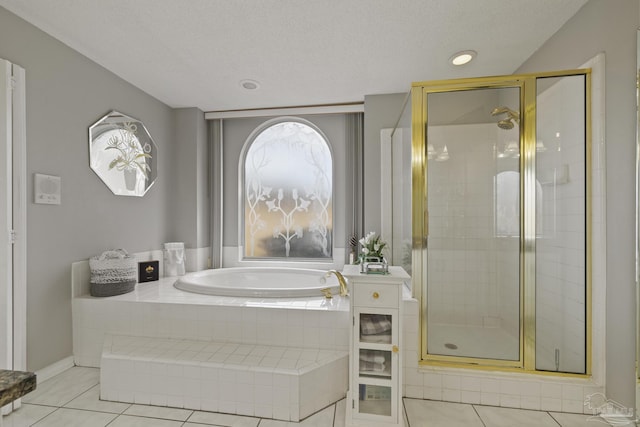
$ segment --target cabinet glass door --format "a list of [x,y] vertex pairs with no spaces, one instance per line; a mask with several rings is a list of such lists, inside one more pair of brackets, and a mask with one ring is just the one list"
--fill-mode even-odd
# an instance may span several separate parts
[[395,419],[397,413],[397,393],[398,365],[397,361],[398,339],[397,310],[383,309],[370,309],[362,307],[355,310],[358,334],[355,355],[358,359],[353,361],[356,368],[354,375],[357,393],[356,412],[364,418],[384,416]]
[[367,414],[383,416],[392,416],[392,387],[369,384],[359,384],[359,412],[362,414]]
[[388,314],[368,313],[360,313],[359,323],[360,337],[360,343],[367,343],[392,344],[392,332],[393,326],[392,315]]
[[392,377],[391,369],[392,365],[391,360],[392,352],[385,350],[378,350],[361,348],[359,351],[359,375],[367,377],[390,378]]

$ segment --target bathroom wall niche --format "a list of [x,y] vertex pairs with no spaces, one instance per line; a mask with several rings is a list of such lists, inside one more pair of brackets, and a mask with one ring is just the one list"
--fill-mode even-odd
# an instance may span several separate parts
[[154,183],[157,176],[157,148],[151,136],[142,121],[116,111],[111,111],[89,127],[89,145],[90,167],[115,195],[134,196],[142,197]]

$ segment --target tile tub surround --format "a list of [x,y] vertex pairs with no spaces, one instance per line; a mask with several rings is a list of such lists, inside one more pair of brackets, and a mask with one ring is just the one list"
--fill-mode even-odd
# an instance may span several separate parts
[[7,370],[0,369],[0,407],[10,403],[20,398],[30,392],[36,389],[36,376],[34,373],[30,372]]
[[105,334],[182,339],[331,350],[348,350],[349,328],[349,308],[348,299],[337,296],[329,300],[322,297],[312,298],[241,298],[194,294],[175,289],[173,285],[174,278],[163,278],[156,282],[138,284],[132,293],[106,298],[95,298],[88,295],[89,263],[79,262],[72,265],[72,312],[74,361],[77,366],[99,367]]
[[[243,298],[203,295],[182,291],[172,287],[176,278],[163,278],[156,282],[138,284],[132,293],[105,298],[94,298],[87,294],[88,272],[86,264],[82,262],[72,265],[73,348],[75,364],[79,366],[98,367],[105,363],[103,376],[105,387],[102,391],[104,399],[184,408],[201,409],[295,421],[307,416],[340,399],[346,394],[349,328],[349,306],[347,298],[337,297],[328,300],[322,296],[307,298]],[[335,355],[317,366],[296,366],[302,361],[289,357],[282,358],[236,354],[218,360],[222,353],[177,351],[160,365],[156,361],[157,355],[151,353],[139,359],[127,352],[137,353],[138,348],[117,352],[103,350],[103,344],[110,345],[113,336],[133,336],[133,342],[151,340],[160,346],[178,342],[211,348],[218,345],[253,351],[266,347],[268,352],[284,352],[282,356],[298,352],[302,354]],[[150,383],[142,378],[152,366],[167,373],[155,375],[156,385],[165,389],[162,393],[151,393]],[[214,376],[230,387],[229,391],[213,391],[213,382],[198,384]],[[124,377],[117,372],[133,365],[142,372]],[[192,373],[198,371],[203,378],[186,377],[185,371]],[[192,387],[172,387],[187,380]],[[241,379],[237,384],[230,378]],[[188,352],[194,359],[185,358]],[[285,378],[289,387],[283,387]]]
[[211,411],[292,421],[299,421],[345,397],[347,386],[348,351],[340,351],[225,343],[179,339],[153,338],[108,335],[105,340],[100,373],[101,390],[100,395],[103,400]]

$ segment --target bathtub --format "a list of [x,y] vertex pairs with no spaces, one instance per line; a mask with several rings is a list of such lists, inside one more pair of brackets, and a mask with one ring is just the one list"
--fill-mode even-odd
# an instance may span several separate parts
[[202,294],[225,296],[270,298],[268,297],[289,298],[318,297],[323,296],[322,289],[329,288],[333,295],[339,295],[339,284],[337,278],[333,275],[327,277],[327,272],[323,270],[294,268],[262,267],[233,267],[231,268],[211,269],[188,274],[179,278],[174,284],[176,288],[185,291]]

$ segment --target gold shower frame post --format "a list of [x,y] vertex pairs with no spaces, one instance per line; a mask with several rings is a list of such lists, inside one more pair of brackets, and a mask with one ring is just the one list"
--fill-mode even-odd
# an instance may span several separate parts
[[[420,302],[419,322],[420,330],[421,366],[430,365],[524,372],[548,375],[576,377],[590,377],[592,361],[591,225],[592,221],[591,168],[591,68],[553,72],[421,82],[412,83],[412,276],[414,295]],[[520,279],[519,360],[507,360],[437,355],[428,354],[426,318],[427,308],[426,279],[427,251],[427,239],[429,232],[429,218],[427,202],[427,133],[428,117],[427,94],[490,88],[519,88],[521,117],[520,130],[521,148],[520,167],[521,174],[520,223],[521,228],[520,247]],[[585,374],[579,374],[536,370],[535,352],[536,346],[536,294],[535,290],[536,276],[535,254],[536,250],[536,214],[535,209],[536,167],[536,131],[537,79],[542,78],[563,77],[585,75],[585,189],[586,193],[585,226],[586,331]]]

